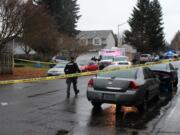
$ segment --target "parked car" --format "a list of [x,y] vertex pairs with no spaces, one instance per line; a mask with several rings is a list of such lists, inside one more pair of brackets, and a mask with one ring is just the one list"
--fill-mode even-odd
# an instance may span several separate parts
[[163,56],[162,60],[163,59],[170,60],[174,60],[178,58],[179,57],[176,53],[175,55],[168,55],[170,56],[167,55]]
[[89,71],[94,71],[98,70],[99,67],[97,63],[93,61],[84,60],[81,60],[77,61],[77,63],[79,67],[82,72]]
[[123,64],[115,65],[113,64],[108,66],[109,69],[128,69],[130,66],[126,63],[121,63]]
[[99,67],[97,63],[96,62],[92,62],[92,61],[88,63],[88,66],[87,64],[84,70],[87,71],[95,71],[99,69]]
[[169,92],[172,92],[175,86],[176,87],[178,83],[178,68],[176,68],[172,65],[174,64],[168,63],[166,64],[157,64],[150,66],[150,69],[155,73],[156,73],[159,78],[161,82],[160,87],[161,90],[168,89]]
[[151,54],[141,54],[140,57],[140,63],[152,62],[150,61],[152,61],[152,57]]
[[99,64],[99,70],[102,70],[108,66],[114,64],[110,61],[100,61]]
[[67,60],[65,56],[57,55],[53,57],[52,60],[52,61],[60,63],[61,62],[66,62]]
[[88,65],[88,62],[90,61],[83,59],[81,60],[77,60],[76,62],[78,65],[81,71],[83,71],[86,65]]
[[117,65],[125,65],[130,66],[133,64],[128,60],[130,59],[126,56],[117,56],[119,57],[115,57],[113,61],[114,64]]
[[59,63],[54,66],[53,68],[49,69],[47,73],[49,77],[50,76],[54,76],[64,74],[64,69],[66,65],[68,62],[69,61],[64,62],[66,61]]
[[163,58],[161,59],[172,60],[174,59],[174,56],[163,56]]
[[159,61],[160,59],[159,55],[155,55],[153,59],[153,61]]
[[[100,107],[102,103],[110,103],[118,105],[116,106],[127,105],[131,105],[136,106],[140,109],[139,110],[143,111],[148,108],[147,107],[147,102],[151,100],[153,98],[158,97],[159,93],[159,86],[160,82],[159,80],[148,67],[137,67],[139,68],[135,68],[126,70],[116,70],[109,72],[104,72],[100,73],[96,76],[89,80],[87,90],[87,99],[91,102],[94,107]],[[113,69],[108,67],[104,69]]]
[[101,56],[101,62],[112,62],[115,56]]

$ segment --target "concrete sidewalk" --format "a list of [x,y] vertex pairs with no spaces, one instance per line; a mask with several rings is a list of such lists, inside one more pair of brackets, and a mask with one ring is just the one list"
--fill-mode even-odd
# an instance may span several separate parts
[[180,135],[180,95],[175,98],[177,98],[175,103],[174,101],[171,110],[170,109],[162,120],[158,125],[159,125],[157,130],[156,135]]
[[[180,71],[178,72],[179,80],[177,92],[173,99],[172,100],[171,104],[170,102],[170,107],[167,111],[165,115],[161,118],[155,128],[156,130],[155,135],[180,135]],[[174,62],[175,67],[180,67],[180,62],[176,62],[175,64]]]

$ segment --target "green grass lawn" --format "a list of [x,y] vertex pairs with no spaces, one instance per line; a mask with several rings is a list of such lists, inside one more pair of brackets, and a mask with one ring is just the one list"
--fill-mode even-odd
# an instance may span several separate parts
[[29,67],[40,68],[44,68],[48,69],[52,67],[52,66],[56,64],[45,64],[39,63],[29,62],[17,61],[14,63],[15,67]]

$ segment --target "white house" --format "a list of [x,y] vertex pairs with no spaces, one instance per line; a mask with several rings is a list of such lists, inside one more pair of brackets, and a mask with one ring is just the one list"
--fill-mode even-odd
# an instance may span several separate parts
[[87,45],[93,45],[93,50],[90,51],[99,51],[101,49],[106,48],[110,49],[109,48],[115,47],[115,38],[112,30],[97,30],[95,31],[81,31],[77,36],[77,37],[80,41],[82,44]]
[[[24,49],[25,51],[25,46],[24,45],[20,38],[17,38],[13,40],[8,42],[7,45],[12,47],[13,51],[13,54],[16,55],[20,55],[25,54],[25,53]],[[35,54],[35,52],[32,48],[31,50],[28,46],[26,46],[27,49],[30,49],[29,55],[30,54]]]

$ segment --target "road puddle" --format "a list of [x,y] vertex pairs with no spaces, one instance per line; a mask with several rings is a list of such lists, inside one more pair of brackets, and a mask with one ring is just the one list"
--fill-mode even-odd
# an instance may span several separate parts
[[171,101],[172,97],[172,96],[168,94],[164,94],[163,96],[162,94],[158,101],[157,99],[153,101],[151,101],[148,105],[148,109],[146,112],[142,113],[138,112],[135,108],[123,108],[127,111],[129,111],[124,117],[124,113],[121,111],[120,110],[117,114],[116,106],[114,105],[104,109],[101,108],[97,109],[92,109],[91,117],[88,125],[93,127],[95,126],[102,127],[106,127],[125,128],[142,129],[146,129],[146,124],[150,121],[159,116],[162,115],[161,109],[165,106]]
[[63,129],[59,130],[56,134],[57,135],[66,135],[70,132],[68,130]]

